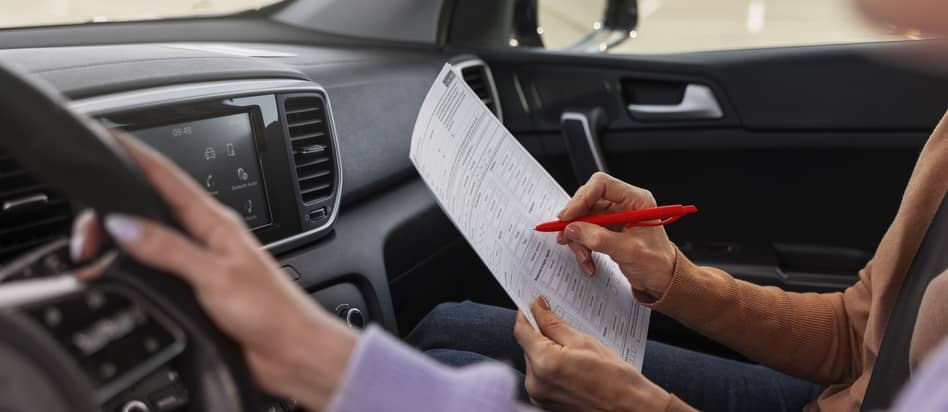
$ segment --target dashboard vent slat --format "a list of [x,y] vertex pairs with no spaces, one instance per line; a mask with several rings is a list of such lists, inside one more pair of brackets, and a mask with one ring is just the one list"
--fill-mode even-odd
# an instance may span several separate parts
[[494,84],[492,75],[488,67],[481,61],[476,60],[459,63],[461,75],[470,88],[474,91],[484,104],[500,119],[501,115],[498,99],[495,93],[496,88]]
[[57,238],[68,236],[71,223],[72,213],[69,203],[64,198],[36,179],[6,154],[0,154],[0,264],[7,262],[32,248],[49,242]]
[[335,181],[333,156],[330,132],[326,117],[325,101],[317,95],[295,95],[286,98],[283,103],[284,114],[295,165],[298,186],[302,203],[308,204],[329,198],[333,194]]
[[325,136],[326,132],[316,132],[318,133],[304,134],[294,136],[289,139],[292,141],[297,141],[307,139],[318,138],[324,136]]
[[305,112],[315,111],[322,110],[318,107],[301,107],[303,108],[291,109],[286,110],[286,115],[289,116]]

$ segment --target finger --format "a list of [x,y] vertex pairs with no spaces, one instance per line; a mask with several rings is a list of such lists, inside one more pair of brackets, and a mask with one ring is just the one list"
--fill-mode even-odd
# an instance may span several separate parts
[[596,172],[586,184],[581,187],[569,201],[559,217],[562,220],[570,221],[589,214],[601,200],[607,200],[626,209],[633,209],[651,206],[654,202],[649,192],[621,181],[601,172]]
[[198,245],[178,232],[159,224],[139,218],[126,215],[112,214],[105,217],[105,227],[108,232],[120,245],[125,250],[141,263],[178,276],[193,286],[197,286],[208,279],[201,274],[216,272],[213,263],[215,258]]
[[106,237],[101,227],[100,221],[95,213],[90,209],[81,211],[74,221],[70,241],[70,256],[73,262],[83,262],[95,256],[99,249],[106,241]]
[[[115,138],[127,151],[130,156],[137,162],[148,179],[171,208],[175,215],[191,235],[205,244],[211,244],[214,239],[213,233],[221,228],[231,228],[234,222],[223,208],[200,187],[195,183],[193,179],[166,157],[140,142],[121,133],[114,133]],[[227,235],[217,239],[228,239]]]
[[543,296],[539,296],[530,307],[541,333],[554,342],[563,346],[576,346],[581,343],[582,335],[570,326],[553,312],[548,300]]
[[558,244],[563,245],[567,245],[568,241],[565,237],[562,231],[558,232],[557,233],[556,240]]
[[613,207],[616,203],[612,201],[608,200],[600,200],[590,209],[589,214],[593,215],[611,212]]
[[550,347],[551,342],[533,327],[522,313],[518,312],[514,328],[514,334],[515,338],[523,350],[528,362],[531,356],[537,356]]
[[567,245],[573,252],[576,259],[579,264],[582,271],[588,276],[594,276],[596,268],[592,258],[592,254],[591,250],[575,242],[568,242]]
[[86,281],[91,281],[101,276],[114,260],[118,252],[112,251],[103,256],[93,261],[93,262],[73,271],[73,273],[79,280]]
[[611,256],[616,255],[623,243],[623,234],[598,225],[584,222],[573,222],[568,225],[564,231],[564,236],[570,241],[578,244],[593,251],[605,253]]

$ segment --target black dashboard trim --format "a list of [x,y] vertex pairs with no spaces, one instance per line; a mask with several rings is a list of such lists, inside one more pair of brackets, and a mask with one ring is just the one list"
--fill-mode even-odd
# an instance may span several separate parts
[[374,321],[379,323],[392,333],[399,333],[390,289],[388,272],[383,251],[391,236],[400,226],[418,216],[439,209],[434,197],[422,180],[414,179],[393,187],[365,201],[349,206],[338,217],[333,235],[311,247],[285,254],[279,258],[282,265],[290,265],[302,275],[298,283],[310,292],[344,281],[355,283],[366,297]]

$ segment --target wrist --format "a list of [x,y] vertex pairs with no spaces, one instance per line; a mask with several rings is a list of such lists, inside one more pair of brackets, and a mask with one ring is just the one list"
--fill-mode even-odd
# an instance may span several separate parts
[[619,411],[665,411],[671,399],[671,394],[646,378],[639,372],[632,369],[629,374],[632,375],[632,384],[627,386],[619,402],[615,403],[617,407],[612,410]]
[[669,242],[669,248],[659,254],[658,263],[654,267],[649,282],[642,284],[642,289],[638,289],[633,286],[633,292],[635,297],[640,303],[647,304],[651,304],[661,300],[671,285],[677,269],[680,251],[675,245]]
[[317,320],[318,325],[308,328],[292,341],[287,343],[288,347],[278,363],[280,371],[273,377],[274,383],[267,386],[279,386],[274,391],[282,395],[295,400],[310,410],[320,410],[324,408],[341,384],[358,337],[356,333],[330,318]]
[[665,264],[662,270],[662,281],[655,295],[656,300],[661,298],[667,291],[671,284],[676,272],[679,258],[680,251],[677,246],[669,241],[668,244],[668,248],[665,253]]

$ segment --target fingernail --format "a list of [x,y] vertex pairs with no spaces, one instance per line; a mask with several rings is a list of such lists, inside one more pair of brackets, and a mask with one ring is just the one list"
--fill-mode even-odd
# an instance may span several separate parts
[[142,234],[142,229],[140,223],[134,218],[130,216],[119,214],[111,214],[105,217],[105,227],[112,237],[123,243],[131,243],[140,239]]
[[560,219],[565,212],[566,210],[565,206],[562,210],[557,213],[557,217]]
[[70,257],[73,262],[78,262],[81,256],[86,236],[84,232],[80,231],[74,234],[73,232],[70,242]]
[[565,230],[565,234],[568,239],[574,240],[578,239],[580,235],[580,232],[578,228],[574,225],[568,225]]
[[584,265],[583,268],[583,270],[586,274],[589,277],[593,276],[593,275],[595,271],[594,267],[590,265]]
[[86,238],[88,222],[95,215],[90,209],[85,209],[77,215],[73,223],[72,237],[70,239],[70,256],[73,262],[78,262],[81,257],[82,252]]
[[552,310],[549,302],[546,297],[541,295],[537,299],[537,304],[543,309],[548,311]]

